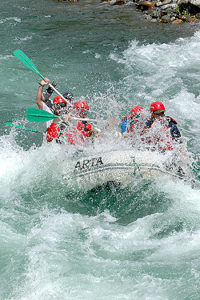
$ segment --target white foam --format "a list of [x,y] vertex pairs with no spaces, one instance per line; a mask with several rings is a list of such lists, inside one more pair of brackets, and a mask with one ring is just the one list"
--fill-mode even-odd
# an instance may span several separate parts
[[33,39],[32,38],[32,36],[28,36],[24,37],[17,37],[13,40],[18,41],[25,41]]
[[13,21],[17,23],[21,23],[21,18],[15,17],[7,17],[9,18],[1,19],[0,22],[1,24],[6,22],[9,21]]

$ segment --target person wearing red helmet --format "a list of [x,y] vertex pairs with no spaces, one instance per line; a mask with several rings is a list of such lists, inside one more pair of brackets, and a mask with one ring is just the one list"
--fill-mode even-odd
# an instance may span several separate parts
[[[70,115],[68,114],[69,106],[67,102],[61,96],[57,96],[53,99],[53,103],[50,99],[51,94],[52,96],[53,90],[49,86],[46,91],[47,92],[43,92],[43,88],[48,85],[49,85],[49,80],[50,79],[46,78],[40,82],[40,84],[36,98],[36,103],[39,109],[41,109],[54,114],[58,116],[64,116],[66,120],[61,122],[61,120],[57,118],[53,120],[46,122],[47,129],[47,133],[46,138],[48,142],[52,141],[54,139],[58,140],[61,135],[63,131],[63,128],[69,125],[68,121],[72,120],[71,119]],[[70,102],[72,102],[73,96],[70,92],[68,92],[63,95],[65,99],[66,99]],[[52,83],[55,87],[57,84]]]
[[181,134],[177,126],[177,122],[172,118],[169,116],[165,116],[165,107],[163,103],[158,101],[154,102],[150,105],[150,110],[152,114],[150,119],[147,121],[143,131],[143,134],[149,132],[150,135],[153,132],[149,129],[151,129],[157,125],[158,125],[157,128],[153,134],[153,136],[154,137],[150,136],[145,140],[149,143],[155,142],[153,143],[157,145],[159,151],[173,150],[173,145],[172,141],[180,141]]
[[[63,128],[63,122],[61,122],[61,126],[58,125],[59,119],[55,119],[51,125],[47,129],[47,141],[49,142],[55,139],[59,142],[62,140],[64,143],[66,142],[70,144],[81,144],[86,142],[88,137],[94,136],[95,129],[93,127],[88,121],[87,114],[89,110],[89,106],[87,102],[85,101],[78,101],[74,103],[73,110],[72,114],[86,120],[77,121],[79,122],[75,125],[71,126],[67,126],[67,123]],[[62,111],[65,107],[65,100],[58,96],[54,98],[54,106],[57,111],[58,115],[62,115]],[[67,115],[69,120],[71,119],[71,115]],[[67,122],[64,122],[64,126],[65,124]]]
[[[50,98],[53,92],[53,90],[50,86],[45,90],[47,91],[43,92],[43,88],[46,86],[48,86],[50,82],[48,78],[46,78],[39,83],[39,87],[36,98],[36,103],[39,109],[41,109],[54,114],[57,114],[58,110],[55,110],[55,106],[51,99]],[[69,92],[65,92],[63,95],[65,99],[67,99],[71,104],[73,100],[73,94]],[[67,113],[69,106],[65,100],[66,104],[65,110]],[[49,127],[52,122],[53,121],[48,121],[46,125],[47,125],[47,129]],[[53,82],[52,84],[54,87],[58,84]]]
[[82,118],[86,118],[87,116],[87,114],[89,110],[89,106],[87,102],[87,101],[80,100],[76,102],[75,102],[73,106],[73,109],[75,113],[76,114]]
[[101,131],[96,126],[92,126],[89,122],[89,120],[87,117],[88,112],[89,110],[89,106],[87,102],[88,101],[80,100],[76,102],[75,101],[73,108],[74,111],[76,115],[77,115],[81,118],[85,119],[85,121],[78,121],[77,128],[77,130],[81,132],[84,137],[99,137]]
[[88,121],[87,115],[89,110],[89,106],[87,102],[88,101],[84,101],[80,100],[76,102],[75,101],[73,108],[75,115],[76,115],[86,120],[84,121],[78,121],[77,128],[78,131],[81,132],[84,137],[90,137],[92,133],[92,126]]
[[58,140],[64,132],[64,129],[68,127],[69,125],[68,121],[72,120],[71,119],[71,117],[68,113],[67,115],[67,102],[60,96],[56,96],[53,100],[53,104],[54,114],[58,116],[61,116],[65,118],[65,121],[58,119],[60,118],[55,118],[48,128],[47,129],[47,141],[50,142],[54,139]]
[[121,133],[124,137],[128,137],[130,133],[132,133],[136,130],[134,129],[139,129],[139,122],[143,108],[144,107],[138,106],[134,106],[131,110],[131,114],[127,116],[124,117],[121,121]]

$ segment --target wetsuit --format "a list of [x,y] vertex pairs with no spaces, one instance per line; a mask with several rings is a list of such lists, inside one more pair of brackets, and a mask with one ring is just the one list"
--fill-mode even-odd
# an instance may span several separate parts
[[[172,118],[170,116],[166,116],[165,119],[167,122],[167,126],[166,124],[167,129],[170,129],[170,133],[173,140],[179,139],[181,136],[181,134],[177,126],[177,122]],[[154,123],[155,119],[153,118],[152,118],[146,122],[145,128],[151,128],[153,123]]]
[[[158,132],[153,134],[153,136],[146,136],[146,138],[142,137],[142,141],[143,141],[148,144],[153,144],[155,147],[157,144],[157,149],[162,152],[167,150],[171,150],[173,149],[173,145],[172,140],[181,142],[180,138],[181,134],[177,126],[177,122],[172,118],[168,116],[164,117],[163,117],[161,121],[165,121],[162,127],[162,130]],[[151,119],[147,121],[145,126],[144,129],[151,128],[152,128],[155,121],[155,120],[156,119],[152,118]]]
[[53,89],[50,87],[48,87],[44,93],[43,91],[42,97],[42,101],[48,106],[52,113],[54,113],[53,105],[51,100],[50,99],[51,96],[53,92]]

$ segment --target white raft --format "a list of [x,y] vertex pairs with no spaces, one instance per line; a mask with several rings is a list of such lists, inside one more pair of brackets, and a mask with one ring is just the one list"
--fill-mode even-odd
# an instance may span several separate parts
[[106,184],[112,182],[126,186],[130,184],[136,177],[152,179],[161,176],[166,176],[175,179],[181,179],[180,173],[172,172],[169,168],[165,167],[169,164],[169,158],[167,155],[149,151],[129,150],[123,151],[112,151],[81,158],[65,162],[65,165],[61,172],[64,179],[69,186],[77,190],[89,190]]

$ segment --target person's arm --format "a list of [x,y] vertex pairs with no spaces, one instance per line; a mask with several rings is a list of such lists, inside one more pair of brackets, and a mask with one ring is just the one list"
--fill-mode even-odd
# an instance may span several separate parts
[[153,127],[154,121],[153,123],[151,118],[150,120],[147,120],[145,124],[144,128],[141,133],[140,135],[144,135],[143,134],[148,132],[151,127]]
[[[45,90],[42,94],[42,101],[46,103],[50,101],[51,102],[50,98],[54,90],[49,86],[46,90],[46,92]],[[52,84],[55,88],[58,83],[56,82],[55,84],[53,80]]]
[[173,140],[176,140],[180,138],[181,136],[181,134],[177,126],[175,125],[177,124],[172,124],[172,126],[170,126],[170,132]]
[[171,137],[172,137],[172,140],[179,143],[181,147],[180,146],[180,150],[183,154],[183,155],[188,162],[191,162],[191,160],[188,153],[187,149],[182,138],[181,139],[181,134],[175,122],[174,121],[170,121],[169,125]]
[[43,103],[42,99],[43,87],[49,84],[49,82],[50,82],[48,78],[45,77],[45,80],[43,80],[40,82],[40,86],[39,86],[36,98],[36,103],[39,109],[43,109]]
[[91,132],[91,136],[98,137],[102,136],[101,135],[101,130],[99,128],[92,126]]
[[61,130],[66,129],[69,125],[70,120],[71,122],[71,115],[69,114],[65,114],[63,117],[63,119],[59,118],[55,118],[53,121],[53,123],[57,125]]

